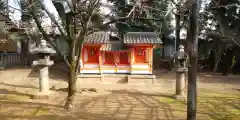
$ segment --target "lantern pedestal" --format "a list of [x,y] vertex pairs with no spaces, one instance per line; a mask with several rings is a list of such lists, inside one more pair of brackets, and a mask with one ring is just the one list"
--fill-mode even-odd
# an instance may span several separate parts
[[41,59],[37,61],[33,61],[33,65],[38,66],[40,75],[39,76],[39,92],[37,92],[36,96],[33,97],[36,99],[49,99],[50,92],[49,89],[49,66],[53,65],[53,61],[50,61],[48,58],[47,60],[48,56],[46,59]]
[[34,94],[36,95],[33,95],[33,99],[44,100],[49,100],[51,95],[51,92],[49,91],[47,92],[38,92]]
[[176,72],[176,92],[174,96],[174,98],[180,100],[185,100],[186,98],[186,94],[185,96],[184,92],[186,85],[186,79],[185,81],[186,76],[185,75],[187,71],[187,68],[183,69],[185,68],[179,68],[181,69],[177,69]]
[[38,60],[33,61],[33,66],[37,66],[39,70],[40,75],[39,76],[39,90],[33,98],[38,99],[49,99],[49,97],[51,93],[49,90],[49,66],[53,65],[54,63],[54,62],[50,60],[50,54],[56,53],[55,52],[55,51],[47,46],[46,43],[46,41],[41,41],[41,42],[40,46],[31,51],[33,52],[32,53],[38,54],[39,58]]
[[176,55],[175,58],[176,56],[176,63],[177,63],[176,65],[177,67],[175,71],[176,71],[176,92],[174,96],[174,98],[180,100],[184,100],[186,99],[186,95],[184,94],[186,87],[186,79],[185,81],[186,76],[185,76],[188,70],[188,68],[186,66],[186,57],[187,57],[184,51],[184,46],[180,45]]

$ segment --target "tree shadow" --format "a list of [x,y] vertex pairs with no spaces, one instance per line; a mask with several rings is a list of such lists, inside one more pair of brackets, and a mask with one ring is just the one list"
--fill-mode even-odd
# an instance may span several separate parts
[[57,115],[51,112],[51,110],[55,111],[59,111],[62,113],[66,112],[61,108],[64,108],[60,105],[58,105],[46,103],[43,103],[36,101],[30,99],[34,96],[33,95],[16,91],[5,89],[0,89],[0,112],[0,116],[1,120],[17,119],[21,119],[36,120],[36,119],[41,120],[51,120],[55,119],[60,120],[67,120],[65,119],[73,120],[77,120],[70,117],[72,116],[65,116]]
[[[81,102],[75,107],[79,108],[74,111],[74,113],[80,118],[86,119],[107,120],[130,120],[128,119],[135,120],[145,120],[147,119],[152,120],[156,120],[160,119],[169,120],[175,119],[180,117],[176,115],[175,116],[173,111],[185,112],[185,111],[178,109],[172,109],[170,105],[166,103],[162,102],[156,97],[167,97],[172,100],[171,95],[157,94],[152,94],[142,93],[139,91],[116,90],[114,90],[109,92],[111,92],[111,94],[98,96],[96,97],[92,97],[89,99]],[[180,118],[184,119],[184,115]],[[81,110],[78,109],[80,108]]]
[[[61,64],[57,65],[56,65],[49,67],[49,78],[52,79],[62,81],[66,81],[68,80],[67,71],[68,70],[64,69],[65,66]],[[39,68],[35,67],[34,67],[30,73],[29,72],[28,77],[38,78],[40,74],[39,72]]]
[[32,68],[29,66],[17,65],[13,65],[15,66],[10,66],[4,67],[6,68],[2,71],[15,70],[21,70],[19,69],[24,70],[28,70]]
[[171,71],[164,69],[157,70],[159,69],[153,71],[153,73],[157,76],[155,77],[159,77],[159,78],[166,75],[166,74],[173,73]]
[[56,65],[55,65],[51,67],[50,66],[49,73],[50,73],[49,76],[50,78],[63,81],[68,81],[68,70],[66,65],[62,64],[58,64]]
[[2,85],[13,87],[17,87],[24,88],[28,88],[39,89],[37,87],[28,85],[17,85],[11,84],[0,82],[1,86]]
[[[55,105],[48,103],[39,103],[26,101],[14,100],[8,99],[4,97],[0,97],[0,116],[1,120],[15,119],[44,120],[51,120],[55,119],[60,120],[76,120],[80,119],[103,120],[144,120],[160,120],[185,119],[186,111],[185,104],[181,103],[184,106],[177,106],[177,104],[167,102],[160,98],[168,99],[169,101],[173,100],[172,95],[159,93],[146,93],[139,91],[130,89],[132,90],[109,90],[109,94],[94,96],[96,97],[85,97],[83,100],[84,95],[77,96],[76,108],[72,111],[70,113],[64,110],[61,105]],[[232,113],[232,108],[239,111],[240,106],[238,97],[217,96],[213,97],[201,96],[198,105],[198,111],[199,116],[196,118],[205,120],[209,118],[216,119],[232,119],[237,118],[238,113]],[[22,96],[29,96],[28,94],[17,92],[19,91],[12,91],[4,89],[0,89],[0,94],[12,94]],[[42,109],[46,109],[48,113],[42,113]],[[30,112],[23,113],[27,111]]]
[[58,115],[51,111],[59,111],[62,113],[66,112],[63,109],[62,111],[62,106],[49,104],[47,103],[40,103],[24,101],[16,100],[11,100],[4,98],[0,98],[1,107],[0,108],[0,116],[1,120],[18,119],[39,120],[55,120],[53,119],[60,120],[77,120],[70,116],[64,116]]
[[216,74],[212,74],[204,73],[205,74],[200,74],[198,75],[200,82],[205,83],[220,83],[235,84],[240,84],[240,76],[234,75],[224,76]]
[[240,92],[240,89],[237,89],[233,88],[233,90]]
[[78,118],[70,116],[64,116],[52,115],[48,115],[34,116],[30,116],[14,115],[0,115],[1,119],[2,120],[16,119],[20,119],[35,120],[79,120]]
[[159,93],[154,93],[156,94],[150,93],[144,93],[136,90],[132,91],[126,90],[111,90],[110,92],[114,93],[117,94],[115,93],[120,94],[127,94],[133,96],[143,96],[158,97],[164,97],[172,99],[174,97],[171,95]]
[[27,96],[31,98],[34,97],[30,94],[24,93],[17,92],[19,91],[14,91],[6,89],[0,89],[0,94],[5,94],[3,95],[9,94],[23,96]]
[[227,96],[221,97],[217,96],[205,97],[201,96],[201,97],[198,104],[199,108],[198,109],[198,113],[201,114],[206,115],[212,119],[217,120],[234,120],[240,116],[239,109],[240,111],[240,106],[239,97],[225,97]]
[[[202,83],[213,84],[217,83],[218,84],[225,84],[225,83],[234,85],[239,84],[240,84],[240,77],[239,75],[235,75],[223,76],[219,74],[216,74],[204,72],[205,73],[198,73],[197,77],[198,81]],[[176,74],[175,72],[169,71],[156,71],[155,76],[156,74],[157,79],[160,79],[165,81],[168,82],[175,80]]]
[[27,109],[27,105],[29,107],[35,107],[33,106],[37,107],[36,106],[40,107],[38,106],[53,108],[61,108],[63,107],[59,105],[55,105],[44,103],[29,102],[25,101],[15,100],[10,100],[6,98],[0,98],[0,102],[5,105],[8,105],[9,107],[14,106],[20,105],[21,106],[26,106]]
[[[162,98],[167,99],[171,101],[173,100],[172,96],[167,94],[153,94],[143,93],[139,91],[135,90],[111,90],[109,95],[103,95],[91,98],[83,101],[77,104],[77,110],[73,113],[82,118],[86,119],[109,120],[115,119],[118,120],[126,120],[130,119],[137,120],[144,120],[149,119],[153,120],[162,119],[166,120],[175,119],[186,119],[186,102],[178,102],[177,104],[173,102],[167,102],[157,98]],[[197,115],[197,119],[214,119],[218,120],[223,119],[236,119],[240,115],[239,110],[240,108],[239,99],[235,97],[205,97],[201,96],[198,105]]]

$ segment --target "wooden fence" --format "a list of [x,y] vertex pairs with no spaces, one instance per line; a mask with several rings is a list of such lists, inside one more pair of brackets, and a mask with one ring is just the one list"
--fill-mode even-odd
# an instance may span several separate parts
[[4,67],[10,67],[20,65],[22,62],[20,55],[21,54],[15,53],[0,53],[0,64]]

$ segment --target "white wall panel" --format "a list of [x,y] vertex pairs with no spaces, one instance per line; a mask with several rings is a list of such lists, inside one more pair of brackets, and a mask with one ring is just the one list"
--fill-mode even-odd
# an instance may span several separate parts
[[97,64],[84,64],[84,68],[98,68],[100,66]]
[[117,70],[117,73],[130,73],[130,70]]
[[102,73],[115,73],[115,70],[102,70]]
[[133,74],[152,74],[152,72],[151,71],[143,70],[139,71],[141,70],[137,70],[130,72]]
[[149,68],[149,65],[147,64],[134,64],[133,63],[132,68]]
[[99,73],[99,70],[81,70],[80,73]]

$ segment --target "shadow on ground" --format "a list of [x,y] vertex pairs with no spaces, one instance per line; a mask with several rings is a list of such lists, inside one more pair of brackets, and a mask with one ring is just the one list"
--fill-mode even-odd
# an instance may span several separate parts
[[219,94],[213,95],[213,94],[210,96],[200,96],[198,100],[198,113],[200,113],[206,115],[210,118],[214,120],[238,120],[240,116],[240,96],[234,95],[225,95],[221,94],[220,96]]
[[38,89],[37,87],[28,85],[17,85],[6,83],[0,82],[0,85],[8,86],[13,87],[25,88],[29,88]]
[[10,90],[6,89],[0,89],[0,95],[6,95],[6,96],[10,95],[14,95],[24,97],[24,96],[28,97],[32,97],[32,95],[31,94],[21,93],[17,91]]
[[[23,88],[35,88],[31,86],[18,85],[14,85],[7,83],[1,83],[1,85],[7,86],[11,89],[0,89],[0,116],[1,120],[15,119],[42,120],[77,120],[81,119],[88,120],[174,120],[184,120],[186,117],[186,103],[182,102],[172,99],[171,95],[159,93],[150,93],[138,91],[134,89],[122,90],[112,90],[108,91],[108,94],[101,94],[97,96],[79,95],[77,96],[77,100],[76,107],[73,111],[69,112],[65,111],[62,107],[58,100],[53,100],[47,103],[43,103],[40,101],[31,100],[31,95],[17,91],[12,90],[12,88],[18,87]],[[198,120],[206,120],[210,119],[217,120],[237,120],[240,115],[240,99],[239,95],[214,94],[210,94],[210,92],[201,90],[200,94],[201,93],[207,93],[199,96],[198,101]],[[50,77],[57,80],[61,79],[66,75],[66,71],[60,69],[54,68],[50,69]],[[38,71],[32,70],[28,77],[38,77]],[[223,82],[227,82],[227,78],[225,81],[223,78]],[[234,89],[235,91],[239,91],[239,89]],[[56,72],[52,71],[51,70],[56,70]],[[206,82],[210,82],[206,79]],[[62,91],[66,91],[64,88]],[[91,94],[90,92],[85,94]],[[61,97],[66,97],[64,96],[58,96]],[[217,82],[217,80],[213,82]]]
[[[80,104],[77,104],[77,108],[82,108],[80,109],[76,109],[74,112],[78,117],[87,120],[89,119],[94,120],[149,120],[171,120],[175,118],[180,118],[184,119],[185,111],[180,109],[172,109],[171,105],[169,104],[165,101],[161,101],[160,97],[161,98],[164,98],[172,100],[171,96],[170,95],[158,94],[152,94],[142,93],[138,91],[134,90],[133,91],[123,90],[114,90],[109,92],[111,92],[111,94],[94,97],[91,98],[87,100],[82,101]],[[178,113],[182,113],[183,114],[178,114]]]
[[[108,94],[95,96],[87,96],[81,95],[77,96],[76,103],[76,108],[69,112],[63,109],[61,105],[57,105],[49,103],[42,103],[35,101],[29,101],[28,98],[24,98],[18,99],[19,96],[30,96],[15,91],[11,91],[4,89],[0,90],[0,95],[4,95],[4,97],[0,97],[0,116],[1,120],[15,119],[42,120],[77,120],[81,119],[86,120],[184,120],[186,117],[186,103],[182,102],[172,99],[171,95],[157,93],[155,94],[144,93],[136,90],[110,90]],[[218,120],[237,120],[240,112],[239,96],[233,97],[235,96],[209,95],[201,95],[198,99],[198,111],[197,120],[205,120],[209,119]],[[15,95],[15,98],[8,96]]]
[[235,75],[223,76],[218,74],[208,73],[201,73],[203,74],[199,74],[198,77],[199,77],[201,82],[204,83],[208,83],[210,84],[215,83],[222,84],[220,83],[227,84],[240,84],[240,76]]
[[[134,90],[128,91],[130,90],[112,90],[110,94],[91,98],[77,105],[77,109],[75,114],[81,118],[87,119],[102,120],[153,120],[184,120],[186,117],[186,102],[176,101],[178,100],[172,99],[172,95],[162,94],[153,94],[143,93],[139,91]],[[240,105],[239,96],[225,95],[221,94],[219,95],[207,94],[209,95],[200,96],[198,100],[198,112],[197,116],[198,120],[205,120],[209,119],[218,120],[238,120],[240,113]]]
[[[56,80],[67,81],[67,69],[65,67],[67,66],[61,65],[55,65],[51,67],[49,67],[49,78]],[[28,77],[37,77],[35,78],[39,77],[39,69],[37,68],[33,68],[29,74]]]

